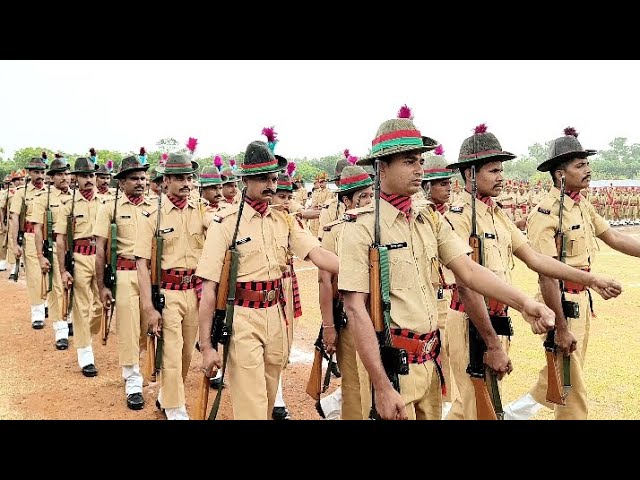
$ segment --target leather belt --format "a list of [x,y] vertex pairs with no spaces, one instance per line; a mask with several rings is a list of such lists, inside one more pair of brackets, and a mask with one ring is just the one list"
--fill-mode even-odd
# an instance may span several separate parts
[[429,336],[430,338],[423,340],[416,338],[410,338],[393,334],[391,335],[392,345],[397,348],[401,348],[406,350],[408,354],[412,354],[418,356],[428,355],[433,352],[438,344],[438,336],[434,334]]
[[91,237],[89,238],[83,238],[74,240],[74,246],[95,247],[96,243],[95,237]]
[[117,258],[116,269],[119,270],[137,270],[137,265],[135,260],[128,259],[128,258],[119,257]]
[[196,275],[192,274],[179,275],[167,273],[164,269],[161,274],[161,281],[164,282],[179,285],[194,285],[197,279]]
[[279,288],[275,289],[267,290],[262,290],[258,291],[252,290],[236,287],[236,299],[249,301],[266,303],[267,302],[272,302],[278,298]]

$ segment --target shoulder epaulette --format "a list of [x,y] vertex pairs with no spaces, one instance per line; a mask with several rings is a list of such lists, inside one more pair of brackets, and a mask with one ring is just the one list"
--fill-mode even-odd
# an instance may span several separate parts
[[223,219],[229,216],[238,212],[239,210],[239,205],[229,205],[229,207],[223,209],[218,211],[212,218],[214,222],[220,223],[224,220]]
[[451,206],[449,209],[450,212],[457,213],[463,213],[464,207],[465,206]]

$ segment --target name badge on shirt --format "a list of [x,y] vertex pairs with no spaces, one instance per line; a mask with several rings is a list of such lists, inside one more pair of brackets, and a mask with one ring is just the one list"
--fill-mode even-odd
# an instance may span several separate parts
[[241,239],[240,239],[236,241],[236,245],[241,245],[246,243],[252,240],[251,239],[250,237],[246,237]]
[[144,210],[140,213],[146,217],[150,217],[150,212],[144,211]]
[[129,219],[132,217],[129,215],[121,215],[120,218],[123,219]]
[[580,228],[580,225],[574,225],[569,228],[572,230],[576,230]]
[[490,233],[486,233],[484,234],[485,238],[491,239],[495,239],[496,238],[495,234]]
[[160,233],[163,234],[169,233],[174,231],[174,228],[172,227],[167,227],[169,228],[162,229],[161,228]]
[[407,247],[407,242],[399,242],[397,243],[392,243],[384,245],[388,250],[398,249]]

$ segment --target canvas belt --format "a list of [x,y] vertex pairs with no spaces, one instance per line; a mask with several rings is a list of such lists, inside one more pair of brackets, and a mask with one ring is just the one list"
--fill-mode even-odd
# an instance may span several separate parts
[[117,260],[116,266],[116,270],[137,270],[137,268],[136,261],[131,259],[120,257],[118,257]]

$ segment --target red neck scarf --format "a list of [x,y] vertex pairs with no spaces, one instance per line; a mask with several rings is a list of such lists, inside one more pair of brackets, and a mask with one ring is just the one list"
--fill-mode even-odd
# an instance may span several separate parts
[[105,190],[101,189],[98,189],[98,192],[101,194],[107,194],[109,190],[109,187],[108,186],[103,189]]
[[[477,193],[476,198],[477,199],[484,203],[491,208],[494,207],[495,203],[492,198],[493,197],[487,196],[483,196]],[[465,191],[471,195],[471,192],[468,192],[465,188]]]
[[435,204],[436,210],[443,215],[445,214],[445,204]]
[[181,210],[186,206],[187,202],[187,197],[181,198],[168,194],[167,196],[172,203],[179,209]]
[[224,197],[224,201],[225,201],[230,204],[233,204],[234,200],[235,197]]
[[88,201],[90,201],[94,198],[95,192],[96,191],[92,189],[90,190],[81,190],[80,192],[84,198]]
[[403,196],[392,194],[387,194],[381,191],[379,196],[403,213],[408,221],[410,217],[411,203],[411,196]]
[[268,204],[265,202],[254,201],[248,197],[245,197],[245,202],[249,205],[255,210],[263,217],[266,215],[268,208]]
[[582,197],[581,196],[580,192],[571,191],[567,191],[568,196],[576,203],[579,203]]
[[143,202],[144,198],[144,196],[142,195],[138,197],[134,197],[127,195],[127,199],[133,204],[137,206],[138,205]]
[[43,181],[42,180],[39,184],[33,183],[34,188],[38,190],[43,190],[45,186]]

